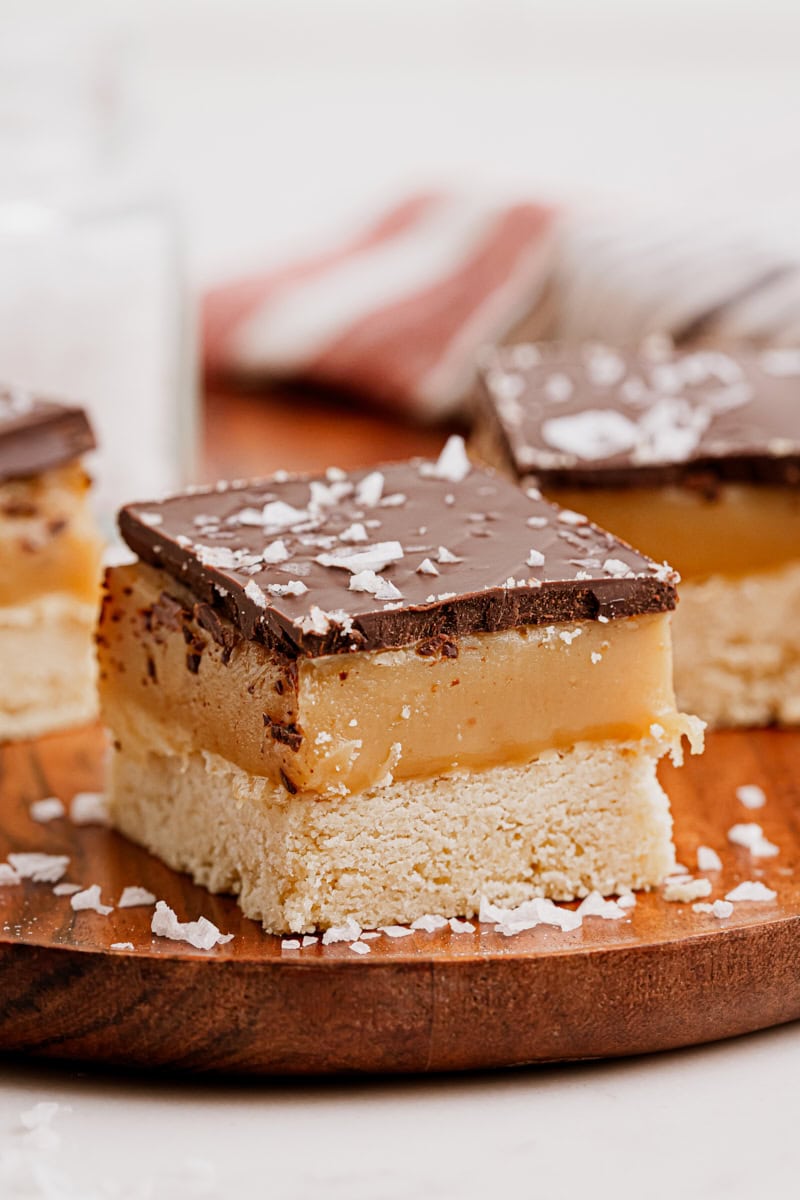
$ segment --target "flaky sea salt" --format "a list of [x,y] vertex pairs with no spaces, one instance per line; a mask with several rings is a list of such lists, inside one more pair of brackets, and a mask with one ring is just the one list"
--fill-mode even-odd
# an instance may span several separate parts
[[440,573],[438,569],[430,558],[425,558],[416,569],[417,573],[434,576],[438,576]]
[[630,572],[630,568],[628,564],[619,559],[611,558],[607,558],[602,565],[602,569],[607,573],[617,578],[623,577]]
[[531,567],[538,567],[544,565],[545,557],[543,553],[535,549],[531,549],[525,564]]
[[72,896],[82,891],[82,885],[69,882],[62,882],[56,884],[53,888],[53,894],[57,896]]
[[440,545],[438,548],[436,561],[440,564],[457,564],[463,562],[463,558],[457,556],[446,547]]
[[714,871],[718,871],[722,869],[722,862],[716,851],[712,848],[707,846],[702,845],[697,848],[697,869],[703,872]]
[[372,570],[363,570],[351,576],[349,583],[349,591],[364,592],[374,595],[378,600],[395,600],[402,599],[402,594],[392,582],[383,578]]
[[253,602],[257,607],[264,608],[268,607],[268,600],[265,592],[255,580],[250,579],[247,583],[244,589],[245,596]]
[[[280,500],[275,500],[264,505],[261,513],[257,515],[256,523],[277,531],[308,522],[309,514],[307,510],[298,509]],[[242,523],[251,523],[244,521],[244,515],[240,513],[239,518]]]
[[424,477],[434,478],[456,483],[463,481],[467,476],[472,468],[467,454],[464,439],[457,435],[452,435],[448,439],[435,464],[427,463],[420,464],[420,474]]
[[399,541],[387,541],[374,544],[361,549],[337,549],[330,553],[324,553],[317,556],[315,561],[323,566],[345,570],[354,575],[362,571],[380,572],[393,563],[401,560],[404,556],[404,549]]
[[281,952],[290,951],[296,951],[301,949],[301,941],[297,939],[283,939],[281,942]]
[[124,888],[122,893],[118,902],[118,907],[123,908],[145,906],[153,906],[156,902],[156,897],[153,893],[141,886],[132,885]]
[[479,919],[482,923],[496,922],[497,930],[509,936],[541,924],[554,926],[565,932],[570,932],[581,926],[583,919],[582,914],[567,908],[560,907],[549,899],[535,898],[524,902],[515,908],[504,908],[493,903],[482,897],[480,902]]
[[771,902],[776,898],[777,892],[767,887],[760,881],[744,881],[726,894],[725,899],[732,902]]
[[704,902],[699,902],[692,905],[693,911],[697,913],[711,915],[718,919],[726,919],[730,917],[734,910],[734,905],[726,900],[716,900],[712,903]]
[[635,907],[637,903],[636,896],[632,893],[626,893],[617,897],[617,903],[619,907],[626,910]]
[[556,519],[561,524],[574,527],[579,527],[588,524],[588,519],[584,514],[568,509],[562,509],[557,515]]
[[365,955],[371,952],[371,947],[362,941],[357,941],[349,944],[349,949],[355,953],[361,955]]
[[378,504],[383,494],[384,482],[384,475],[378,471],[374,471],[363,477],[356,487],[355,499],[357,504],[367,507],[373,507]]
[[629,450],[636,445],[638,438],[637,426],[623,414],[611,409],[585,410],[568,416],[549,418],[542,423],[541,430],[542,437],[553,448],[571,456],[589,462],[610,458]]
[[360,925],[352,918],[348,918],[342,926],[332,926],[325,931],[322,937],[322,941],[323,945],[327,945],[340,942],[349,942],[357,940],[360,936],[362,931]]
[[291,596],[298,597],[307,593],[308,589],[307,585],[301,580],[290,580],[284,584],[268,584],[266,589],[269,594],[280,597]]
[[83,825],[93,824],[104,825],[109,825],[109,816],[106,797],[103,793],[87,792],[80,792],[73,797],[70,806],[70,819],[74,824]]
[[402,938],[413,934],[413,930],[407,926],[396,925],[380,927],[380,932],[391,938]]
[[110,945],[110,949],[120,951],[133,951],[135,947],[132,942],[115,942]]
[[19,884],[21,881],[21,876],[9,863],[0,863],[0,886],[10,886]]
[[47,823],[55,819],[62,818],[65,814],[65,808],[63,802],[59,799],[55,797],[49,797],[33,802],[30,806],[29,812],[32,819],[38,823]]
[[704,898],[710,895],[712,888],[711,882],[706,879],[680,879],[682,880],[671,881],[666,883],[663,890],[663,899],[669,902],[680,903],[687,903]]
[[577,908],[577,915],[583,919],[590,917],[597,917],[607,920],[617,920],[626,916],[626,910],[616,901],[612,899],[604,899],[599,892],[595,891],[589,893]]
[[232,933],[223,935],[215,925],[204,917],[192,922],[179,922],[175,913],[165,902],[159,900],[152,918],[151,927],[153,934],[172,940],[186,942],[197,949],[208,950],[219,944],[228,943],[233,937]]
[[736,799],[745,807],[752,810],[761,808],[766,804],[766,796],[764,791],[759,785],[742,785],[736,789]]
[[779,852],[779,848],[764,837],[763,830],[759,824],[752,822],[736,824],[728,830],[728,840],[733,844],[748,849],[751,855],[755,857],[775,857]]
[[69,856],[32,852],[9,853],[8,861],[13,869],[21,878],[30,879],[36,882],[57,883],[65,874],[70,861]]
[[318,943],[319,939],[317,935],[304,935],[301,944],[302,948],[307,948]]
[[70,899],[71,908],[75,911],[93,911],[101,915],[109,915],[113,910],[113,906],[104,905],[101,901],[101,890],[99,884],[95,884],[73,894]]
[[368,541],[368,535],[364,524],[357,522],[349,526],[338,535],[340,541],[350,544],[364,543]]
[[469,921],[456,918],[451,918],[448,922],[451,931],[455,934],[470,933],[475,931],[475,925]]
[[277,539],[266,546],[262,554],[264,562],[270,564],[277,564],[285,562],[289,559],[289,552],[283,539]]
[[442,916],[434,914],[425,914],[412,922],[411,927],[412,930],[419,930],[431,933],[448,925],[447,919]]

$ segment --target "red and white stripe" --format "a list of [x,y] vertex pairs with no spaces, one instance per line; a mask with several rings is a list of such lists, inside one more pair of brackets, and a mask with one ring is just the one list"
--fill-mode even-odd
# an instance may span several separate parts
[[426,194],[412,197],[385,214],[362,234],[322,256],[216,289],[207,297],[204,315],[205,363],[209,373],[247,377],[293,377],[362,394],[378,404],[430,420],[455,411],[472,386],[475,356],[482,344],[498,340],[534,308],[551,274],[556,224],[554,209],[528,202],[499,207],[446,195]]

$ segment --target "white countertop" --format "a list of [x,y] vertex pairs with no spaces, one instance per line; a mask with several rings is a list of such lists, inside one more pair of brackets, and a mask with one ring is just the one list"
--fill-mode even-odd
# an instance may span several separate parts
[[[502,1200],[506,1197],[609,1200],[638,1195],[653,1200],[745,1200],[796,1195],[796,1092],[800,1053],[800,1026],[788,1026],[726,1043],[638,1059],[461,1076],[320,1083],[274,1082],[217,1082],[78,1073],[67,1068],[2,1066],[0,1082],[0,1194],[4,1200],[185,1200],[193,1196],[214,1200],[317,1200]],[[60,1103],[51,1128],[61,1136],[58,1148],[36,1151],[26,1146],[19,1114],[42,1100]],[[51,1191],[32,1178],[25,1156],[50,1173]],[[20,1157],[18,1183],[12,1184],[12,1162]]]

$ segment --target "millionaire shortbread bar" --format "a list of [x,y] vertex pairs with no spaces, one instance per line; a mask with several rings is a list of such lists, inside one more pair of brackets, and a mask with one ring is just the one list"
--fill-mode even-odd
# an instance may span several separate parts
[[676,600],[672,575],[576,515],[528,496],[500,476],[470,466],[459,439],[452,439],[437,463],[417,461],[347,474],[332,469],[322,478],[276,476],[260,483],[228,485],[122,509],[120,530],[140,561],[108,571],[99,637],[102,706],[115,741],[110,800],[116,826],[213,890],[238,892],[243,910],[274,931],[304,931],[354,918],[362,925],[409,921],[431,910],[450,916],[476,913],[482,895],[509,904],[540,894],[558,898],[655,884],[673,864],[668,803],[655,775],[656,762],[669,750],[679,759],[682,733],[697,737],[697,725],[674,709],[668,617]]
[[101,543],[88,505],[89,481],[80,458],[95,442],[84,410],[29,397],[25,391],[0,391],[0,740],[29,737],[90,720],[96,713],[95,663],[92,636],[99,597]]
[[632,351],[600,346],[521,345],[488,353],[482,369],[474,446],[477,453],[524,484],[540,486],[551,500],[578,509],[659,560],[667,559],[682,574],[681,601],[674,623],[677,704],[719,726],[800,722],[800,410],[800,350],[774,349],[758,352],[703,349],[679,353],[659,337]]

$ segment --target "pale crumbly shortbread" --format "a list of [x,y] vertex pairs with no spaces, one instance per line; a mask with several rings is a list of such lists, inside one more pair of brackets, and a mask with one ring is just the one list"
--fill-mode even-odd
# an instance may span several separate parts
[[428,912],[467,916],[478,914],[481,897],[511,908],[536,895],[564,901],[597,890],[607,894],[652,886],[670,872],[675,862],[668,800],[656,777],[656,763],[669,746],[652,739],[642,743],[581,743],[567,750],[546,752],[530,763],[425,780],[403,780],[358,795],[330,798],[288,795],[285,790],[210,753],[159,755],[127,738],[123,752],[115,752],[111,773],[111,816],[122,832],[213,891],[235,893],[244,912],[275,933],[304,932],[339,924],[351,917],[364,927],[409,922]]

